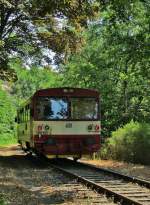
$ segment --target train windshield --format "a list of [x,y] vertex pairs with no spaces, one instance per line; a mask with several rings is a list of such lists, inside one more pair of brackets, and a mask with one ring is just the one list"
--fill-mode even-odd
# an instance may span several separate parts
[[68,117],[68,103],[67,99],[63,98],[59,98],[45,97],[39,97],[36,102],[36,117],[38,120],[42,120],[59,119],[67,119]]
[[36,119],[39,120],[63,120],[67,119],[74,120],[91,120],[98,119],[98,103],[96,99],[97,98],[69,98],[47,97],[38,97],[36,101],[36,107],[35,111]]
[[93,119],[93,120],[98,118],[98,104],[95,98],[72,98],[71,101],[71,118],[74,119],[80,120],[80,119],[84,120]]

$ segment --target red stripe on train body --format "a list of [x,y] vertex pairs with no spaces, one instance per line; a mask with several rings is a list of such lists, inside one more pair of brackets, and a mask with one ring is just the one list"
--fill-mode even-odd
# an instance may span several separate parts
[[88,135],[67,135],[69,136],[63,135],[59,135],[52,136],[44,135],[40,137],[37,135],[35,136],[34,137],[34,141],[36,149],[40,152],[41,150],[43,154],[48,155],[69,155],[78,154],[85,155],[91,154],[99,150],[100,148],[100,136],[98,135],[86,136]]

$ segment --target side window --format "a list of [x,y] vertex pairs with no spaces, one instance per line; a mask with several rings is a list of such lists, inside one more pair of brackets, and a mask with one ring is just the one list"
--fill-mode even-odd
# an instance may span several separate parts
[[30,105],[29,104],[27,105],[23,108],[22,108],[18,111],[18,115],[16,116],[18,116],[18,120],[20,123],[24,123],[29,121],[30,119]]

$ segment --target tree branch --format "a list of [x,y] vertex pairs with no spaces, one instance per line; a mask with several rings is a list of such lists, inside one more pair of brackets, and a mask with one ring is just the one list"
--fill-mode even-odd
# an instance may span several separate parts
[[1,18],[0,33],[0,39],[2,39],[3,33],[6,26],[9,18],[12,13],[12,9],[8,9],[7,12],[2,4],[1,6],[1,10],[0,8],[1,12],[1,17],[0,18]]
[[10,35],[16,26],[17,28],[18,23],[19,23],[22,16],[23,16],[21,13],[20,15],[10,22],[8,26],[7,25],[7,29],[5,33],[4,32],[2,38],[4,39],[9,33]]

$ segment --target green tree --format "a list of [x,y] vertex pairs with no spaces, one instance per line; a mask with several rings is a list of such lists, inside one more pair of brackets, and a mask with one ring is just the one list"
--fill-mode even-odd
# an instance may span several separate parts
[[28,56],[34,55],[35,53],[40,57],[39,53],[40,51],[40,46],[38,41],[37,43],[36,31],[34,31],[34,28],[30,19],[29,14],[26,9],[30,5],[26,2],[28,1],[5,0],[1,0],[0,3],[0,72],[0,78],[3,79],[9,80],[11,79],[16,80],[16,76],[14,70],[10,68],[9,63],[10,58],[16,54],[26,61],[27,61]]
[[22,67],[21,66],[22,63],[18,60],[12,62],[12,66],[16,71],[18,78],[18,79],[11,87],[11,95],[12,95],[16,98],[17,102],[16,104],[19,105],[21,102],[26,100],[31,97],[34,93],[35,92],[40,89],[45,88],[51,87],[55,87],[59,86],[60,82],[60,79],[58,73],[54,71],[49,67],[38,67],[38,68],[34,66],[29,69]]
[[64,76],[64,85],[70,85],[80,87],[96,88],[96,89],[100,90],[101,95],[102,117],[102,122],[104,134],[108,136],[112,130],[116,130],[120,126],[127,123],[132,119],[139,121],[145,121],[149,122],[150,116],[150,110],[148,104],[150,103],[149,88],[149,64],[150,58],[148,44],[150,36],[149,27],[150,18],[149,13],[150,7],[146,4],[147,2],[136,1],[131,3],[129,9],[127,6],[125,11],[126,15],[122,18],[118,18],[115,10],[109,5],[106,10],[100,13],[99,21],[97,21],[90,26],[89,30],[85,34],[87,42],[86,46],[82,50],[78,55],[71,56],[68,64],[63,67],[62,72]]
[[16,141],[14,140],[15,132],[16,132],[14,118],[16,114],[15,109],[15,103],[13,97],[11,97],[3,88],[1,84],[0,86],[0,143],[3,144],[13,141]]
[[[93,0],[94,1],[84,0],[45,0],[41,1],[35,0],[27,1],[29,0],[0,0],[0,71],[1,69],[0,78],[9,80],[12,79],[16,80],[16,76],[9,66],[9,61],[12,56],[16,55],[22,59],[27,63],[40,64],[45,63],[50,64],[52,60],[53,56],[47,53],[54,52],[54,56],[55,64],[59,64],[61,62],[66,63],[69,57],[69,55],[80,50],[84,43],[84,39],[82,35],[83,30],[88,26],[89,21],[93,20],[97,15],[99,9],[101,12],[111,10],[109,17],[109,24],[113,26],[118,21],[128,21],[134,5],[142,1],[137,0],[125,1],[116,1]],[[149,8],[149,1],[145,0],[144,2]]]
[[[87,1],[53,1],[54,0],[49,1],[45,0],[41,2],[34,0],[30,1],[26,0],[0,0],[0,68],[1,72],[0,77],[2,79],[8,79],[12,76],[15,80],[15,76],[13,76],[14,70],[10,70],[9,63],[11,57],[15,55],[23,59],[26,64],[30,63],[39,65],[39,64],[47,62],[49,64],[51,61],[51,56],[47,53],[51,51],[47,49],[50,49],[59,55],[56,56],[56,59],[61,59],[65,56],[67,56],[70,51],[76,50],[77,45],[80,37],[78,36],[76,31],[77,27],[81,27],[85,26],[87,20],[95,15],[96,7],[94,3]],[[56,60],[57,63],[60,60]]]

